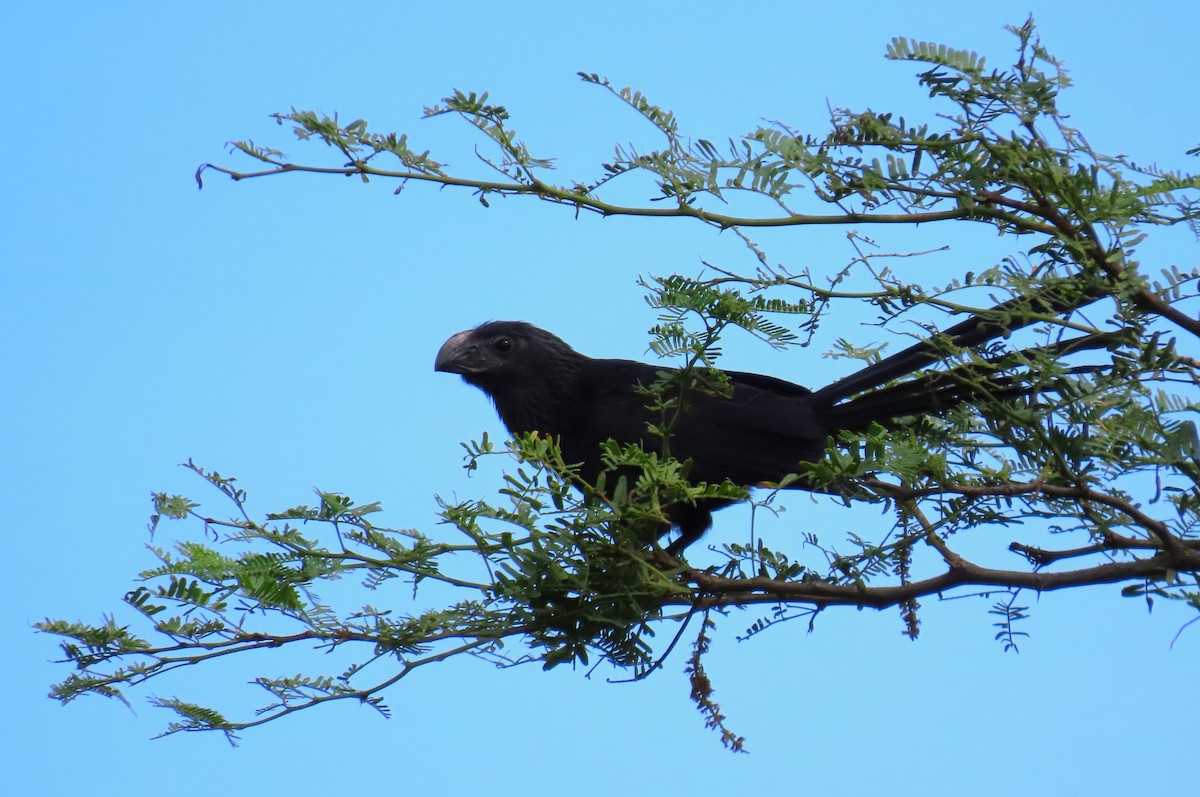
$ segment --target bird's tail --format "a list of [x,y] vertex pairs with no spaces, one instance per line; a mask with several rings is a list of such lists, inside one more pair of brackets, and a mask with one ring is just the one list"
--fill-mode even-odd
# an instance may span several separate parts
[[[1036,362],[1059,358],[1074,352],[1114,347],[1121,340],[1119,335],[1098,333],[1066,340],[1047,346],[1023,350],[1016,356],[991,358],[943,371],[927,371],[912,379],[867,392],[828,408],[826,417],[831,429],[862,430],[874,423],[905,417],[943,412],[960,404],[988,399],[1007,399],[1026,395],[1039,388]],[[1029,364],[1022,373],[1005,372],[1002,361],[1013,359]],[[1069,369],[1068,373],[1082,373],[1095,369],[1091,365]]]
[[[944,360],[949,352],[975,348],[1020,329],[1079,308],[1097,300],[1101,295],[1098,291],[1081,292],[1077,285],[1067,283],[1045,288],[1031,295],[1014,298],[1000,304],[986,312],[978,313],[931,338],[920,342],[829,385],[816,392],[813,397],[817,402],[832,407],[853,396],[882,387],[892,381],[920,371],[930,364]],[[916,392],[928,394],[929,388],[927,384],[924,389],[913,387]],[[1080,343],[1076,348],[1097,348]],[[953,403],[960,403],[966,398],[961,398]]]

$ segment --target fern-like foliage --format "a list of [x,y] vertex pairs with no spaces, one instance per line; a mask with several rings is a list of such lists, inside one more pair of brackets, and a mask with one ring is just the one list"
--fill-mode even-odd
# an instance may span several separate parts
[[[466,445],[466,467],[500,456],[511,464],[497,498],[442,502],[443,536],[382,525],[379,506],[335,493],[256,519],[237,480],[188,464],[234,511],[223,520],[186,497],[154,493],[150,532],[160,535],[167,522],[189,524],[180,541],[152,549],[157,561],[125,597],[124,621],[107,615],[92,623],[47,619],[39,629],[62,638],[63,660],[75,668],[51,692],[64,703],[87,693],[113,697],[168,672],[235,655],[295,648],[342,656],[313,658],[313,673],[255,678],[270,700],[254,718],[238,718],[177,698],[153,698],[178,716],[166,731],[218,730],[228,735],[333,700],[354,699],[386,714],[383,692],[420,667],[465,654],[495,664],[609,666],[648,678],[698,620],[687,672],[694,702],[728,747],[741,750],[744,740],[730,729],[702,662],[724,611],[753,609],[742,638],[830,614],[834,606],[897,607],[902,632],[917,638],[928,601],[948,596],[987,596],[1001,645],[1016,650],[1029,593],[1118,583],[1124,596],[1200,609],[1200,268],[1140,261],[1138,246],[1161,226],[1185,225],[1200,234],[1200,176],[1097,152],[1059,109],[1072,80],[1027,23],[1012,27],[1017,57],[1001,69],[969,50],[898,37],[886,49],[889,60],[917,67],[930,111],[915,122],[885,111],[834,108],[827,129],[813,134],[774,121],[722,142],[689,138],[674,114],[636,90],[616,87],[595,72],[579,75],[655,132],[653,148],[620,144],[591,173],[555,182],[555,160],[518,136],[508,110],[484,93],[457,91],[425,110],[426,116],[457,115],[479,131],[482,174],[454,172],[400,134],[295,108],[274,117],[305,144],[322,143],[335,162],[300,164],[274,148],[243,140],[232,147],[260,171],[201,166],[239,180],[305,172],[464,188],[479,196],[524,196],[599,215],[686,218],[739,237],[752,260],[750,269],[707,262],[702,274],[645,276],[646,299],[658,314],[649,348],[675,366],[645,392],[662,445],[651,451],[610,442],[602,452],[609,471],[593,485],[582,481],[551,440],[533,434],[500,446],[486,438]],[[897,390],[958,386],[981,398],[973,406],[837,436],[824,455],[776,485],[695,484],[670,452],[671,431],[691,395],[729,390],[719,362],[724,336],[744,333],[782,350],[807,345],[841,312],[874,323],[867,340],[837,336],[828,355],[872,361],[915,338],[932,340],[941,360]],[[880,511],[865,527],[815,530],[800,516],[788,545],[760,538],[757,527],[721,531],[707,567],[671,559],[656,546],[668,506],[714,498],[752,501],[755,515],[779,511],[780,490],[800,485]],[[1013,253],[996,263],[969,263],[940,285],[914,279],[906,263],[923,252],[885,252],[859,230],[869,225],[942,225],[951,223],[993,230],[1013,243]],[[755,230],[812,225],[848,228],[849,262],[800,267],[772,261]],[[1015,334],[973,348],[953,348],[936,333],[971,313]],[[317,587],[349,576],[363,585],[373,600],[351,608],[326,604]],[[633,173],[650,177],[656,188],[643,204],[617,204],[610,188]],[[993,542],[1004,534],[1011,566],[983,567],[965,555]],[[742,195],[765,201],[768,213],[739,215]],[[433,607],[413,601],[417,590],[437,597]]]

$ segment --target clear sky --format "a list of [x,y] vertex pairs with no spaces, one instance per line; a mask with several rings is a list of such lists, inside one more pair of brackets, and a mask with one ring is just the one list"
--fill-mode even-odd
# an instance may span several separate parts
[[[651,130],[574,73],[595,70],[677,111],[685,131],[718,141],[751,130],[765,117],[821,133],[827,104],[929,115],[912,66],[882,59],[889,38],[900,34],[976,50],[1005,65],[1014,41],[1002,28],[1033,11],[1047,47],[1066,61],[1077,83],[1061,103],[1098,150],[1195,170],[1183,152],[1200,142],[1198,12],[1185,3],[1062,3],[712,3],[676,3],[120,3],[10,3],[0,14],[5,189],[0,196],[0,312],[4,388],[0,393],[0,523],[8,551],[0,588],[6,696],[0,755],[7,794],[247,793],[570,794],[791,791],[824,794],[1117,795],[1154,788],[1181,794],[1192,788],[1200,626],[1171,642],[1187,614],[1119,598],[1116,587],[1036,598],[1020,655],[1002,652],[983,601],[925,602],[921,641],[905,640],[896,612],[828,611],[811,636],[796,624],[741,645],[734,638],[754,616],[726,619],[709,663],[719,699],[752,755],[726,754],[689,701],[681,656],[648,682],[618,685],[565,668],[497,670],[475,660],[428,668],[389,693],[392,721],[351,705],[309,712],[247,733],[237,750],[214,734],[149,740],[172,718],[132,691],[134,710],[92,697],[62,709],[44,694],[63,675],[54,639],[34,634],[29,624],[46,616],[94,620],[111,611],[151,556],[144,550],[150,491],[182,492],[224,512],[205,486],[176,465],[188,458],[239,478],[259,513],[310,502],[314,486],[385,504],[387,524],[437,533],[434,494],[487,496],[496,483],[462,477],[460,440],[503,431],[483,396],[431,367],[439,344],[452,333],[491,318],[526,318],[595,356],[644,357],[653,313],[642,303],[638,274],[698,271],[701,257],[748,269],[741,245],[695,224],[583,217],[535,201],[497,200],[486,210],[467,193],[416,186],[393,198],[390,186],[302,176],[234,184],[213,174],[199,193],[191,175],[202,161],[249,165],[225,153],[224,142],[245,137],[310,160],[324,154],[297,144],[266,115],[296,105],[409,131],[415,145],[471,170],[473,137],[455,118],[418,122],[421,108],[457,88],[492,92],[538,155],[559,157],[564,176],[591,176],[616,141],[652,142]],[[153,693],[246,706],[256,668],[234,663],[153,685]],[[782,356],[733,343],[726,364],[817,385],[844,371],[812,350]],[[849,258],[843,232],[770,237],[773,259],[819,271]],[[1185,236],[1167,236],[1147,250],[1166,264],[1195,265],[1198,248]],[[958,247],[952,257],[990,265],[994,253]],[[801,498],[779,528],[809,527]],[[838,536],[838,517],[822,515],[824,534]]]

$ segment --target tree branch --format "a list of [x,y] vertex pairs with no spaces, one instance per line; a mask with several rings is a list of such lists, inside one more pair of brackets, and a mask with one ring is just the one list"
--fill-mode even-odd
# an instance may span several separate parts
[[981,204],[971,208],[919,213],[871,214],[851,211],[834,215],[798,214],[766,218],[734,216],[712,212],[684,203],[665,208],[651,208],[615,205],[591,196],[560,188],[535,180],[530,183],[495,182],[410,171],[379,170],[356,161],[356,165],[341,168],[278,164],[276,168],[254,172],[239,172],[217,164],[205,163],[196,172],[197,181],[202,187],[201,174],[209,169],[222,173],[237,181],[294,172],[351,176],[355,175],[393,179],[425,181],[445,186],[471,188],[481,191],[506,195],[527,195],[597,213],[602,216],[625,216],[667,218],[693,218],[721,229],[736,227],[761,227],[822,226],[856,224],[918,224],[954,220],[998,220],[1033,232],[1052,233],[1053,229]]
[[828,583],[824,581],[782,581],[765,577],[743,578],[725,578],[693,569],[686,571],[686,578],[696,586],[697,597],[690,603],[698,610],[766,603],[808,603],[820,608],[838,605],[882,609],[930,595],[937,595],[958,587],[987,586],[1030,589],[1040,592],[1076,587],[1161,578],[1169,571],[1200,569],[1200,553],[1186,549],[1181,557],[1164,553],[1148,559],[1100,564],[1094,567],[1055,573],[1014,571],[985,568],[962,560],[939,576],[896,586],[866,587]]

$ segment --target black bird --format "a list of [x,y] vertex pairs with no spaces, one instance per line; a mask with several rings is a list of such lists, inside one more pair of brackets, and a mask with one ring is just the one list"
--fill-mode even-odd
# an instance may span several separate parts
[[[973,366],[959,366],[958,371],[927,372],[914,379],[884,386],[945,357],[945,349],[926,340],[816,391],[769,376],[725,370],[732,390],[728,395],[690,394],[671,432],[670,453],[680,461],[691,460],[690,481],[720,483],[726,480],[743,487],[777,482],[798,470],[798,463],[822,459],[829,437],[840,430],[863,430],[873,423],[940,411],[980,397],[980,389],[961,377]],[[665,367],[622,359],[593,359],[577,352],[553,334],[521,321],[492,321],[450,337],[436,355],[435,370],[457,374],[489,395],[510,434],[536,432],[557,438],[565,463],[580,465],[579,475],[592,484],[603,469],[600,446],[608,440],[641,444],[646,451],[658,450],[662,441],[647,431],[647,423],[661,424],[661,415],[647,408],[647,397],[636,388],[654,384]],[[711,512],[731,503],[723,499],[708,499],[692,505],[674,504],[664,511],[681,535],[667,550],[676,555],[697,539],[711,526]],[[1029,314],[1015,321],[990,321],[975,315],[942,334],[954,347],[971,348],[1036,320]],[[1009,378],[991,380],[992,394],[1016,395],[1027,391]],[[1078,348],[1097,348],[1098,342],[1081,338],[1052,347],[1057,354]]]

